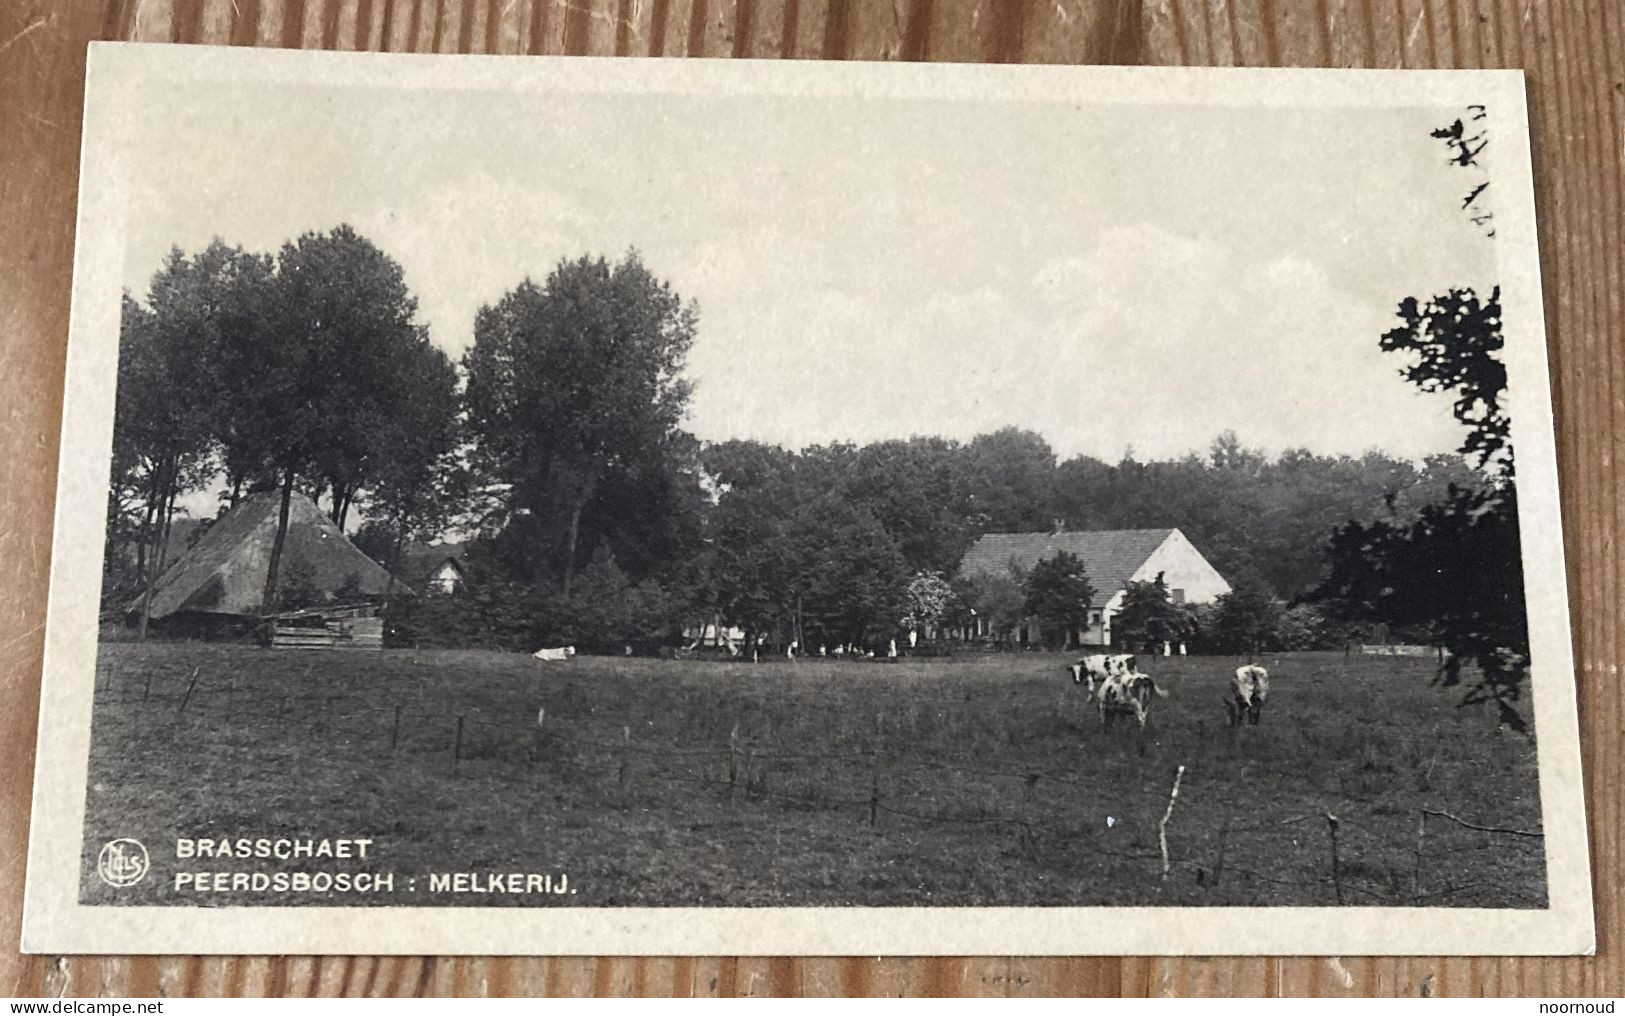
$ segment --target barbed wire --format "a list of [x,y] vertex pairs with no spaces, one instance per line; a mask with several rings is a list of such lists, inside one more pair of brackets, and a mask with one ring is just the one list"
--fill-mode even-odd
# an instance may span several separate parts
[[[92,700],[98,705],[143,706],[151,715],[186,720],[229,702],[236,717],[305,727],[359,742],[389,741],[391,750],[422,756],[453,754],[453,766],[494,759],[511,764],[516,741],[526,747],[525,765],[556,765],[599,775],[613,768],[624,793],[634,780],[653,780],[726,791],[731,798],[771,800],[813,808],[867,810],[872,825],[881,814],[929,825],[1002,828],[1020,834],[1024,849],[1034,850],[1036,838],[1082,842],[1092,854],[1137,862],[1166,861],[1159,851],[1120,849],[1103,842],[1098,829],[1034,818],[1041,792],[1082,788],[1092,793],[1091,806],[1103,811],[1116,810],[1109,797],[1126,796],[1168,800],[1166,788],[1081,776],[1075,770],[1035,765],[1010,767],[949,761],[881,742],[885,731],[861,738],[850,750],[792,751],[763,743],[752,734],[724,745],[688,747],[634,740],[634,724],[623,724],[619,740],[565,732],[561,727],[586,725],[579,717],[540,713],[537,724],[490,716],[478,709],[452,710],[406,698],[393,705],[357,706],[355,695],[287,692],[269,706],[263,689],[216,684],[199,689],[196,674],[181,670],[156,686],[149,673],[136,690],[99,681]],[[1422,892],[1419,861],[1424,845],[1455,855],[1498,849],[1496,842],[1447,843],[1443,830],[1401,838],[1345,814],[1331,821],[1387,854],[1418,858],[1414,871],[1389,871],[1391,887],[1407,876],[1417,882],[1413,893],[1396,895],[1361,883],[1370,877],[1338,871],[1335,837],[1331,842],[1334,874],[1301,879],[1261,871],[1223,859],[1227,838],[1275,833],[1332,816],[1322,809],[1240,825],[1229,823],[1230,802],[1216,804],[1227,815],[1220,828],[1174,836],[1187,849],[1217,850],[1212,865],[1189,856],[1171,861],[1174,866],[1216,876],[1221,872],[1293,889],[1338,890],[1390,906],[1440,901],[1491,888],[1499,890],[1498,904],[1513,898],[1538,907],[1542,900],[1507,886],[1481,881]],[[898,802],[908,789],[927,792],[932,785],[899,785],[899,778],[926,773],[1015,781],[1025,789],[1027,814],[991,812],[957,813],[912,808]],[[1543,842],[1543,831],[1479,823],[1438,808],[1420,807],[1409,814],[1444,819],[1459,830],[1509,838],[1498,843]],[[787,774],[778,767],[820,762],[847,763],[843,772],[871,785],[866,789],[832,777],[828,767]],[[769,771],[780,779],[812,779],[827,789],[808,793],[767,786]],[[1226,785],[1191,773],[1180,814],[1197,807],[1192,791]],[[512,735],[506,742],[465,738],[481,728]],[[599,753],[619,762],[617,766],[570,757],[579,752]],[[707,775],[704,770],[726,761],[728,778]],[[657,765],[632,766],[634,757]],[[166,688],[185,683],[184,693]]]

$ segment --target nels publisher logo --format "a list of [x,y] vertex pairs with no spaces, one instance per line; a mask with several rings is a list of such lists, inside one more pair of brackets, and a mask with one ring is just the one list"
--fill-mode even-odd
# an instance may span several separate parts
[[151,866],[147,850],[137,839],[121,838],[110,841],[103,846],[98,856],[97,872],[103,881],[114,887],[127,887],[142,881]]

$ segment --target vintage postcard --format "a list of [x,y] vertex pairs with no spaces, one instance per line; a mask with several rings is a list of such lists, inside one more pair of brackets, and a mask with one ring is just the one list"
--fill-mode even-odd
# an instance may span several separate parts
[[78,236],[24,948],[52,952],[754,954],[1588,953],[1593,925],[1523,78],[1517,72],[1247,71],[393,56],[95,44],[90,52]]

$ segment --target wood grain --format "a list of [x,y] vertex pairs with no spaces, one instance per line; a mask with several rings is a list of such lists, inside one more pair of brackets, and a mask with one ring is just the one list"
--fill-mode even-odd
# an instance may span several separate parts
[[[12,0],[0,7],[0,539],[0,937],[0,990],[19,995],[388,995],[407,994],[872,995],[1618,995],[1625,991],[1622,910],[1622,731],[1620,587],[1625,580],[1625,471],[1618,466],[1625,436],[1625,299],[1621,127],[1625,119],[1625,14],[1605,0],[562,0]],[[1385,67],[1524,67],[1528,72],[1559,445],[1600,935],[1598,957],[1553,959],[1036,959],[139,958],[43,957],[16,954],[32,769],[70,278],[84,53],[92,38],[401,51],[1038,62]]]

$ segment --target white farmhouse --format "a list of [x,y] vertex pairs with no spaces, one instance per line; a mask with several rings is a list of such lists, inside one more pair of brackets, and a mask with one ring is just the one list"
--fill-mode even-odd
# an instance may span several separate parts
[[[1095,594],[1089,606],[1089,626],[1075,635],[1077,643],[1103,646],[1111,644],[1111,620],[1120,608],[1128,582],[1153,581],[1161,572],[1173,603],[1206,604],[1231,591],[1231,587],[1178,528],[1153,529],[1034,533],[991,533],[981,536],[965,555],[959,571],[968,578],[1009,573],[1012,564],[1025,573],[1038,563],[1064,551],[1080,559]],[[1037,624],[1027,623],[1017,634],[1022,643],[1042,641]],[[987,636],[986,619],[978,619],[975,636]]]

